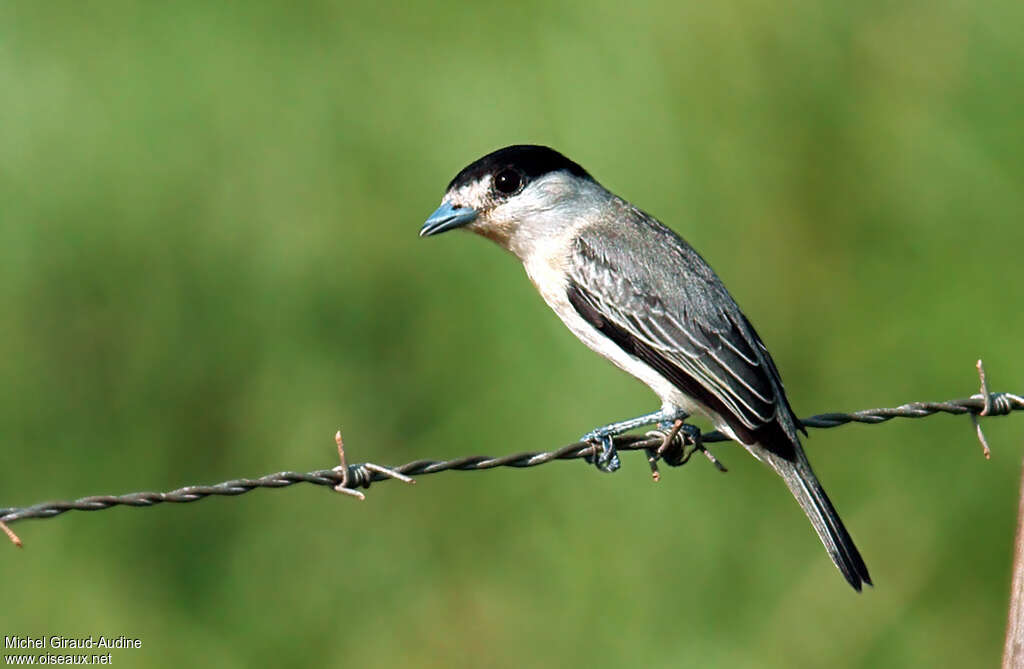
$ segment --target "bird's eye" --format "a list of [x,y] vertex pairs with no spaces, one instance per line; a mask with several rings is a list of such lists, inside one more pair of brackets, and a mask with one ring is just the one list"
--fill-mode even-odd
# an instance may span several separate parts
[[522,188],[523,184],[522,175],[517,171],[510,169],[504,169],[496,174],[493,179],[493,187],[497,192],[508,195],[516,193]]

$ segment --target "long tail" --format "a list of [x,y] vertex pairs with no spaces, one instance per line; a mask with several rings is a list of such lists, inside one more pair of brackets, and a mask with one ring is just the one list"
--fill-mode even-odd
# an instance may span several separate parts
[[802,452],[798,452],[795,463],[773,454],[765,459],[781,476],[804,511],[833,561],[853,588],[860,593],[863,583],[873,585],[868,570],[858,550],[836,511]]

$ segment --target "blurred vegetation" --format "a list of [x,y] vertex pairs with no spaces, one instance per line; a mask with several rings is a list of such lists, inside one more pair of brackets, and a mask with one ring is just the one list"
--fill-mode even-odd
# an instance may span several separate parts
[[[333,464],[332,432],[341,425],[353,460],[383,462],[554,447],[602,423],[653,409],[654,395],[582,347],[543,305],[514,259],[469,234],[422,240],[416,233],[456,170],[489,150],[520,141],[550,144],[583,164],[604,184],[674,227],[711,260],[772,349],[799,415],[975,393],[974,360],[985,358],[993,390],[1024,390],[1021,248],[1024,243],[1024,153],[1021,146],[1024,5],[1019,2],[552,3],[411,5],[387,0],[375,3],[2,3],[0,11],[0,504],[179,486]],[[1001,652],[1024,418],[994,419],[985,423],[995,456],[985,463],[966,418],[939,418],[813,433],[806,448],[869,564],[878,587],[857,597],[834,569],[783,485],[750,457],[728,445],[717,448],[728,476],[698,461],[652,485],[643,458],[625,455],[623,472],[603,477],[580,464],[424,478],[417,487],[383,486],[364,504],[306,487],[143,511],[123,509],[16,525],[27,548],[0,550],[4,580],[3,634],[125,635],[142,639],[143,649],[113,653],[124,666],[548,666],[843,667],[993,665]]]

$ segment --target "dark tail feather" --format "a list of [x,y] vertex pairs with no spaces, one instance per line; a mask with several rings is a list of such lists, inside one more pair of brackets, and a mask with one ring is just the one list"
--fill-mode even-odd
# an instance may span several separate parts
[[864,561],[845,527],[806,459],[798,456],[796,464],[776,456],[769,459],[774,469],[780,474],[806,514],[833,561],[853,588],[859,592],[862,588],[862,583],[873,585]]

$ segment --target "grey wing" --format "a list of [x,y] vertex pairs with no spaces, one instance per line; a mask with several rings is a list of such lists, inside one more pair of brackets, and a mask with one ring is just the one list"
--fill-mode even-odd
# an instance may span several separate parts
[[580,315],[625,351],[647,363],[685,393],[721,415],[740,439],[749,444],[758,443],[791,461],[797,430],[800,426],[787,401],[778,373],[763,343],[710,267],[689,245],[670,230],[637,212],[643,219],[627,221],[615,238],[584,233],[575,240],[569,259],[569,300]]

